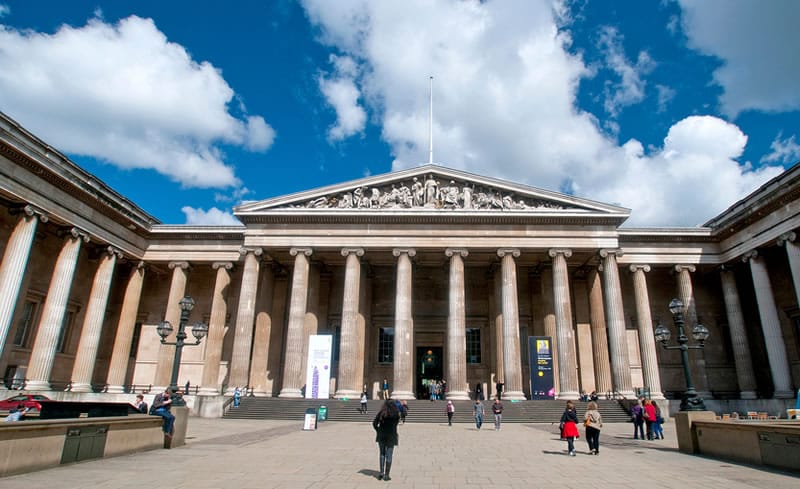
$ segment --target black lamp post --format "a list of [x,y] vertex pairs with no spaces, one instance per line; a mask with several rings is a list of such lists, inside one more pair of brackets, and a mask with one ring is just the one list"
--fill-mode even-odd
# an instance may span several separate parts
[[688,345],[688,339],[684,331],[683,303],[677,299],[673,299],[668,306],[678,331],[677,345],[668,346],[667,343],[672,335],[667,328],[659,323],[655,330],[655,339],[661,343],[662,347],[668,350],[681,349],[681,358],[686,384],[686,389],[680,407],[680,411],[706,411],[703,400],[697,394],[693,385],[689,366],[688,349],[702,349],[706,340],[709,336],[709,332],[706,327],[698,323],[692,328],[692,336],[700,344],[694,345]]
[[[157,331],[161,339],[161,343],[167,345],[175,345],[175,352],[169,389],[174,395],[178,390],[177,384],[182,354],[182,350],[184,346],[194,346],[199,345],[203,337],[207,335],[208,331],[208,327],[205,323],[199,322],[193,325],[191,329],[193,335],[196,339],[196,343],[184,343],[187,336],[185,329],[190,313],[196,303],[191,297],[186,296],[179,301],[181,312],[180,321],[175,342],[169,342],[165,340],[175,330],[169,321],[163,321],[157,326]],[[183,405],[182,398],[177,397],[173,401],[173,405]]]

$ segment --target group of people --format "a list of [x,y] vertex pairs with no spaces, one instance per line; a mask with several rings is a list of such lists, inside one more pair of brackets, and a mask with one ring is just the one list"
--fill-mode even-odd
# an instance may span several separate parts
[[[599,437],[602,426],[602,417],[598,409],[598,404],[594,401],[590,401],[587,406],[583,419],[583,423],[589,450],[592,455],[599,455]],[[576,456],[574,444],[574,440],[580,436],[578,428],[578,416],[573,401],[567,401],[565,410],[561,417],[560,424],[561,438],[567,441],[569,456]]]
[[447,386],[445,380],[432,380],[423,384],[424,389],[426,389],[427,393],[426,397],[430,399],[430,401],[441,400],[443,399],[447,392]]
[[171,407],[173,402],[172,395],[168,387],[164,392],[155,395],[152,406],[148,409],[148,405],[144,400],[143,394],[137,394],[134,406],[140,413],[153,415],[162,417],[163,421],[162,430],[167,438],[171,438],[174,432],[175,417],[171,412]]
[[642,439],[653,440],[664,439],[663,430],[662,426],[664,421],[660,408],[656,401],[640,397],[637,401],[631,408],[631,417],[634,427],[634,439]]
[[[473,415],[475,419],[476,427],[479,431],[482,426],[485,413],[483,403],[481,398],[476,398],[473,405]],[[504,407],[498,396],[494,401],[491,407],[495,422],[495,431],[500,431],[502,419],[502,414]],[[451,426],[452,416],[451,408],[454,413],[454,408],[451,401],[448,401],[447,411],[448,415],[448,422]]]

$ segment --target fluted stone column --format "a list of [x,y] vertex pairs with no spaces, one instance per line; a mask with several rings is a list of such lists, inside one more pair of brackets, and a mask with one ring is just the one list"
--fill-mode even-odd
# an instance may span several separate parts
[[500,249],[496,252],[501,259],[502,273],[502,304],[503,318],[504,376],[505,382],[503,394],[503,399],[512,400],[524,400],[525,396],[522,387],[522,380],[520,354],[518,295],[515,258],[520,256],[520,249]]
[[784,399],[793,398],[794,394],[791,384],[791,378],[786,350],[776,306],[767,268],[762,258],[758,255],[757,251],[753,250],[744,256],[743,260],[749,261],[758,305],[760,319],[774,386],[774,397]]
[[800,307],[800,247],[796,242],[796,234],[793,232],[789,232],[781,235],[777,241],[777,246],[785,246],[792,276],[797,306]]
[[650,271],[650,265],[632,264],[629,268],[633,275],[634,291],[636,306],[640,352],[642,360],[643,376],[645,385],[649,388],[651,397],[655,399],[664,399],[661,385],[653,327],[652,322],[649,298],[645,273]]
[[558,347],[557,351],[559,359],[559,383],[560,389],[557,396],[560,399],[578,399],[580,396],[577,369],[577,359],[575,349],[575,338],[572,320],[572,311],[569,287],[569,277],[566,259],[572,255],[572,251],[568,249],[550,249],[548,253],[552,259],[553,273],[553,291]]
[[212,298],[212,302],[208,333],[205,346],[205,355],[198,395],[216,395],[220,392],[219,375],[226,319],[228,310],[227,303],[228,292],[231,282],[230,272],[234,265],[230,262],[214,262],[211,268],[217,270]]
[[413,373],[415,356],[413,351],[414,341],[414,329],[412,309],[413,297],[412,293],[413,283],[411,258],[417,254],[415,249],[393,249],[393,255],[398,258],[397,269],[395,311],[395,325],[393,354],[394,358],[393,365],[393,391],[390,396],[394,399],[414,399],[414,382]]
[[605,309],[603,303],[603,294],[600,273],[596,268],[590,274],[588,279],[589,287],[590,311],[590,319],[592,338],[592,345],[596,388],[598,393],[612,392],[613,388],[609,355],[608,338],[605,317]]
[[[690,274],[696,271],[695,265],[676,265],[674,268],[678,274],[679,296],[684,305],[684,314],[687,331],[691,332],[692,328],[698,323],[698,319],[696,309],[696,305],[693,293],[693,287]],[[712,396],[710,390],[709,392],[704,349],[696,350],[690,357],[690,369],[698,396],[708,398]]]
[[[260,269],[260,258],[264,252],[261,248],[242,248],[238,251],[244,258],[244,262],[235,327],[233,348],[231,357],[229,377],[226,394],[232,395],[237,387],[241,388],[248,385],[256,301],[258,280]],[[202,390],[210,395],[217,393],[217,378],[215,377],[212,385],[208,385],[209,388],[214,388],[214,392]],[[222,345],[222,339],[220,335],[220,349]]]
[[[169,293],[166,306],[166,310],[164,320],[169,322],[173,327],[173,332],[165,339],[170,342],[174,342],[176,337],[181,315],[180,301],[185,295],[187,279],[187,274],[190,267],[189,263],[185,261],[176,261],[168,263],[168,267],[173,270]],[[154,388],[155,392],[162,391],[170,384],[172,368],[175,352],[175,346],[161,344],[159,349],[154,384]]]
[[124,296],[109,367],[107,381],[109,393],[123,393],[130,356],[130,350],[138,312],[145,272],[144,262],[138,262],[133,268],[129,277]]
[[275,291],[275,275],[274,264],[270,262],[262,262],[261,279],[259,287],[255,324],[250,372],[250,385],[254,396],[271,396],[272,392],[267,390],[269,382],[268,375],[268,369],[273,320],[273,295]]
[[91,383],[104,320],[112,281],[117,259],[122,257],[121,251],[113,247],[109,246],[101,260],[95,275],[86,312],[84,318],[81,334],[71,376],[73,392],[92,392]]
[[541,292],[544,316],[543,323],[544,335],[551,338],[554,391],[560,392],[560,372],[558,354],[559,349],[554,301],[553,286],[553,273],[552,268],[547,268],[542,271],[541,276]]
[[72,228],[69,233],[57,259],[46,297],[36,336],[31,353],[27,375],[29,379],[26,386],[27,390],[50,390],[50,377],[55,357],[58,338],[62,327],[69,295],[73,280],[82,242],[89,242],[89,236],[77,228]]
[[303,361],[302,354],[303,350],[305,326],[305,318],[308,295],[309,281],[309,262],[308,258],[312,253],[311,248],[291,248],[290,254],[296,257],[293,272],[289,316],[287,328],[284,362],[283,382],[279,397],[294,398],[302,398],[301,389],[304,382],[304,374],[302,370]]
[[21,217],[11,234],[6,246],[0,266],[0,358],[2,358],[15,307],[19,296],[20,290],[38,222],[48,222],[48,217],[33,206],[28,205],[23,208]]
[[495,371],[497,381],[505,383],[504,379],[503,336],[502,292],[502,273],[499,267],[492,265],[488,273],[491,277],[493,292],[491,299],[491,315],[492,319],[491,326],[491,334],[494,339]]
[[358,398],[362,388],[363,380],[363,371],[359,371],[358,367],[363,363],[358,359],[364,356],[364,337],[358,326],[361,273],[360,257],[364,255],[364,248],[347,248],[341,250],[341,254],[346,257],[340,339],[340,349],[336,398]]
[[630,398],[634,397],[632,386],[629,357],[627,347],[626,327],[625,323],[621,287],[616,256],[621,255],[620,250],[601,250],[600,255],[603,260],[603,270],[606,316],[612,376],[615,390],[625,397]]
[[465,249],[447,248],[444,253],[450,258],[449,285],[449,310],[447,328],[448,364],[447,374],[448,382],[448,389],[447,398],[454,400],[469,400],[469,389],[466,376],[466,314],[464,264],[463,259],[467,257],[469,252]]
[[736,371],[741,399],[757,399],[756,389],[757,385],[753,369],[752,361],[746,329],[734,273],[729,267],[722,267],[720,275],[733,352]]

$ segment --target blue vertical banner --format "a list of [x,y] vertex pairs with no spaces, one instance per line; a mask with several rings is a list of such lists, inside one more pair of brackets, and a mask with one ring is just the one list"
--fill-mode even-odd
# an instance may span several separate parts
[[551,337],[541,336],[528,336],[528,342],[530,373],[531,398],[535,400],[540,400],[547,399],[551,400],[555,398],[554,382],[552,341]]

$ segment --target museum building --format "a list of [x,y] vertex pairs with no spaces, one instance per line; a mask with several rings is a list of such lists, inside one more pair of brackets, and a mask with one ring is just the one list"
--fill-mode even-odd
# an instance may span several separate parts
[[169,384],[175,347],[161,344],[157,328],[164,319],[177,326],[181,320],[180,299],[188,295],[196,301],[187,322],[208,324],[207,338],[183,350],[179,386],[188,382],[197,398],[229,395],[237,386],[256,396],[299,398],[304,394],[310,337],[331,335],[330,394],[337,398],[356,398],[365,385],[374,398],[386,377],[393,398],[416,399],[430,380],[446,380],[450,399],[468,399],[477,384],[490,393],[502,381],[506,400],[532,398],[528,337],[552,338],[552,372],[556,399],[577,399],[582,391],[631,397],[644,388],[655,398],[676,398],[685,388],[680,352],[661,348],[653,332],[659,323],[675,331],[668,305],[674,297],[683,301],[687,329],[701,323],[710,333],[703,349],[690,351],[691,373],[697,390],[707,399],[789,399],[800,384],[800,250],[795,232],[800,226],[800,165],[795,165],[700,227],[624,227],[629,209],[435,165],[427,165],[246,204],[233,209],[242,226],[165,225],[0,112],[0,364],[6,389],[104,396],[163,388]]

